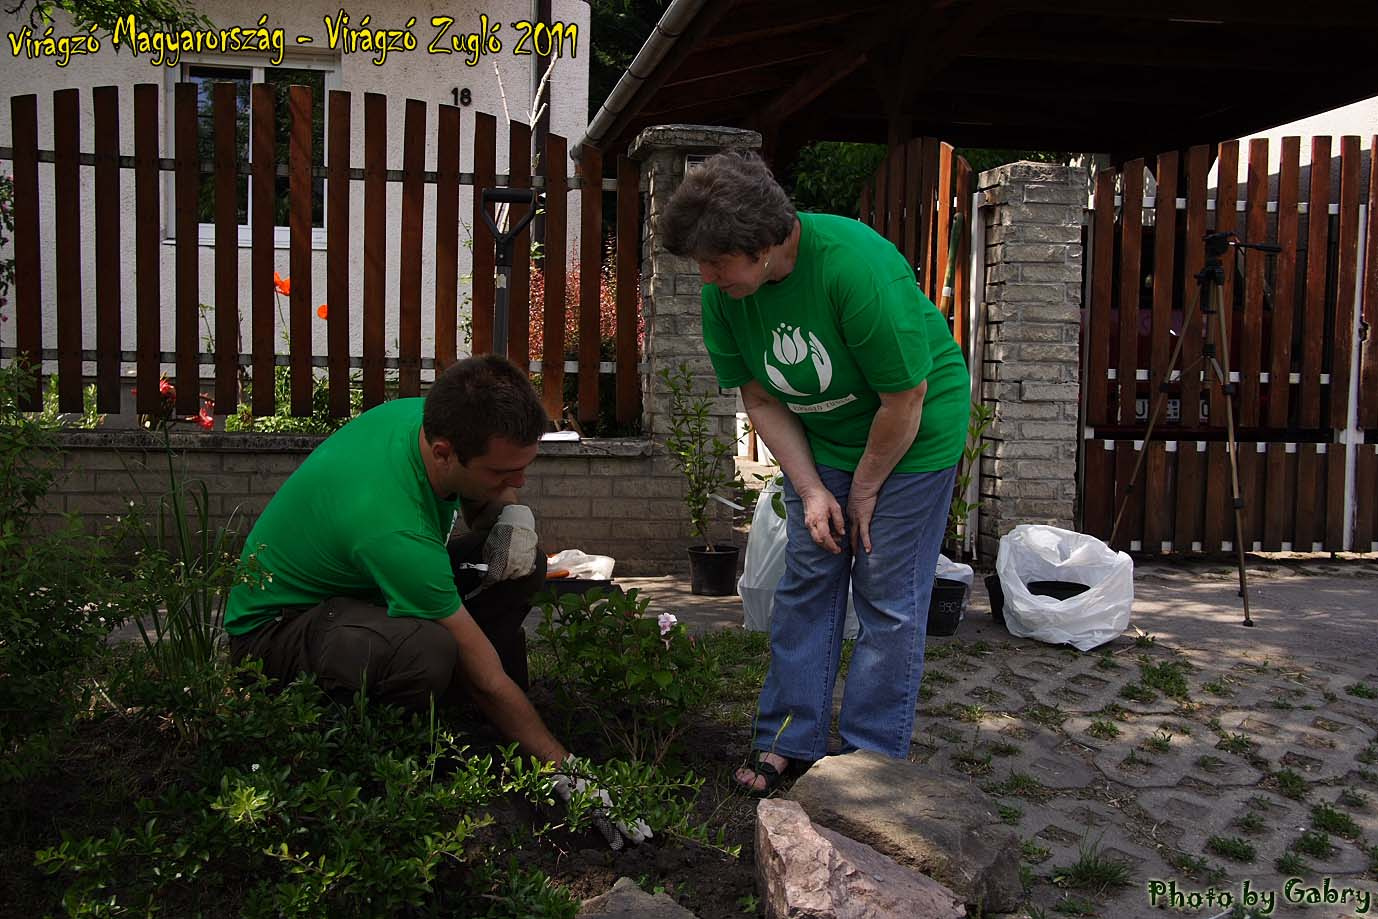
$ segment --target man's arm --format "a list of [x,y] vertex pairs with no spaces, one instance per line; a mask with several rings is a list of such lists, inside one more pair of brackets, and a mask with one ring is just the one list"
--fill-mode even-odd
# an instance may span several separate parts
[[480,710],[505,737],[518,743],[523,752],[551,763],[560,764],[569,756],[568,752],[548,730],[527,697],[503,670],[498,655],[490,642],[462,605],[456,612],[440,620],[454,639],[458,648],[460,669]]

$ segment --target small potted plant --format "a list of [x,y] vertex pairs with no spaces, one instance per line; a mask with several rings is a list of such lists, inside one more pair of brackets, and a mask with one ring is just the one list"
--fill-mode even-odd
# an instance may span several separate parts
[[[964,547],[967,523],[972,511],[979,507],[980,501],[970,502],[967,497],[970,485],[978,470],[977,464],[987,445],[983,437],[993,419],[993,410],[983,404],[973,403],[969,417],[968,436],[958,465],[955,484],[944,541],[945,555],[959,563],[965,556]],[[940,570],[934,582],[930,602],[928,633],[941,636],[953,634],[960,623],[968,589],[967,583],[943,576],[944,563],[940,560]]]
[[684,502],[688,511],[692,534],[701,544],[688,547],[692,594],[724,597],[734,591],[739,550],[735,545],[714,543],[709,532],[711,523],[710,500],[726,501],[718,492],[738,482],[733,461],[734,448],[731,442],[714,433],[714,417],[710,413],[713,397],[695,388],[692,374],[685,363],[675,368],[662,369],[659,374],[669,393],[668,418],[669,429],[664,441],[668,454],[685,478]]

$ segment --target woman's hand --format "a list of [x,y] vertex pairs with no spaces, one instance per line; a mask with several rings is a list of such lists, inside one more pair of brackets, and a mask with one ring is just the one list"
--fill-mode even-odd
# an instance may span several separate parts
[[842,550],[841,545],[845,537],[846,525],[841,507],[833,495],[820,483],[819,487],[799,494],[804,508],[804,522],[814,542],[819,546],[834,554],[839,554]]
[[851,534],[852,551],[855,553],[863,549],[868,555],[872,548],[869,532],[869,527],[876,506],[877,492],[857,488],[854,483],[849,493],[847,511],[847,519]]

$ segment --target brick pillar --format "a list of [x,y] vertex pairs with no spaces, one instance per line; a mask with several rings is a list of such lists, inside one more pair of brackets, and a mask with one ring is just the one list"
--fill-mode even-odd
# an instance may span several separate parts
[[[631,146],[629,156],[640,163],[643,186],[649,189],[648,224],[644,238],[643,271],[647,377],[643,379],[643,419],[645,431],[657,436],[667,431],[663,416],[667,393],[658,375],[661,369],[684,363],[690,365],[700,389],[716,390],[717,385],[702,338],[700,295],[702,284],[694,261],[671,255],[663,246],[654,222],[685,176],[686,158],[730,150],[759,150],[762,141],[758,132],[730,128],[688,125],[651,126],[641,132]],[[736,397],[722,397],[714,409],[722,435],[735,440]]]
[[979,185],[985,201],[985,349],[981,385],[982,397],[996,412],[987,438],[994,442],[982,459],[981,493],[983,501],[978,538],[980,557],[994,561],[1000,536],[1021,523],[1039,523],[1074,529],[1077,491],[1082,263],[1081,225],[1086,201],[1085,182],[1068,167],[1019,161],[980,174]]

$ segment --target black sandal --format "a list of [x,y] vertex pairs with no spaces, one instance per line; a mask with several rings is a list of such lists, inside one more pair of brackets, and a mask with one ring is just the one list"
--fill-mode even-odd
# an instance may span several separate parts
[[751,783],[744,783],[737,779],[734,772],[733,781],[738,786],[740,791],[750,796],[761,798],[769,797],[785,779],[794,774],[794,762],[788,759],[783,771],[763,759],[765,751],[754,751],[755,762],[738,768],[747,768],[765,780],[765,786],[757,790]]

